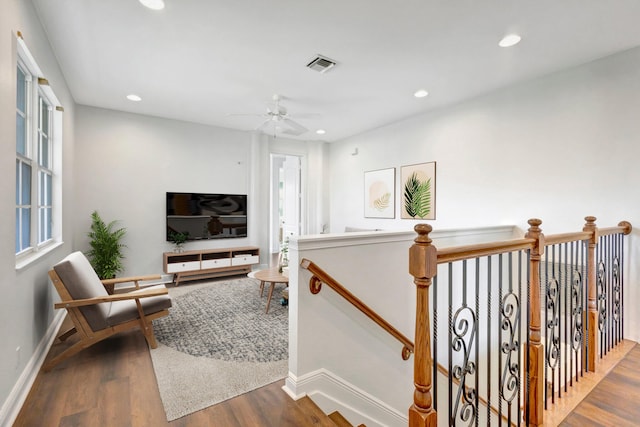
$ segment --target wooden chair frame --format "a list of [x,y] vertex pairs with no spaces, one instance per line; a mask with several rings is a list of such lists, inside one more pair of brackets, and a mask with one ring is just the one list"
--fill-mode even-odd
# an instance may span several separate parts
[[[44,366],[44,370],[48,371],[61,362],[96,343],[120,332],[138,327],[140,328],[151,348],[156,348],[157,344],[153,330],[152,321],[169,314],[168,308],[145,316],[140,299],[168,294],[167,288],[143,290],[134,294],[126,293],[112,294],[115,284],[133,282],[139,290],[139,281],[160,279],[160,276],[141,276],[106,280],[102,282],[110,295],[84,299],[73,299],[55,270],[49,270],[49,276],[62,300],[54,305],[56,309],[65,308],[74,326],[60,335],[59,340],[63,341],[75,333],[80,334],[80,340],[47,362]],[[90,326],[80,308],[101,303],[134,299],[136,302],[139,318],[95,331]]]

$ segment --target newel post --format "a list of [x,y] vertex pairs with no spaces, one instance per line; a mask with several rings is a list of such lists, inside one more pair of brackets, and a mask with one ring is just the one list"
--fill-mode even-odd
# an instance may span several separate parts
[[525,236],[527,238],[535,239],[536,243],[531,251],[530,260],[530,285],[528,347],[529,364],[527,368],[529,373],[529,394],[525,400],[526,404],[525,410],[528,416],[529,425],[543,425],[544,391],[544,370],[545,360],[544,347],[541,341],[541,327],[540,262],[545,246],[543,234],[539,226],[543,223],[540,219],[531,219],[527,222],[530,226]]
[[582,231],[590,232],[591,236],[588,243],[588,249],[587,253],[588,261],[587,281],[588,285],[587,292],[588,299],[587,304],[587,337],[586,341],[587,351],[587,370],[593,372],[596,370],[596,361],[598,321],[596,268],[595,251],[598,239],[598,231],[595,223],[596,217],[590,216],[585,217],[586,223]]
[[433,384],[432,374],[433,370],[433,360],[431,352],[431,341],[429,299],[429,288],[437,271],[437,250],[428,235],[433,230],[429,224],[418,224],[414,228],[418,236],[409,250],[409,272],[413,276],[416,287],[416,317],[414,367],[414,402],[409,411],[409,427],[437,427],[437,415],[433,405],[433,396],[432,392]]

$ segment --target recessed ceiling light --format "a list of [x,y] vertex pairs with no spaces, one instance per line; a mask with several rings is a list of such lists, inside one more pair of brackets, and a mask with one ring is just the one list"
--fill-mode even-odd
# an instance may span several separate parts
[[134,94],[130,94],[126,96],[127,99],[131,101],[138,102],[142,100],[143,99],[139,96]]
[[422,98],[428,96],[428,91],[427,91],[423,89],[419,89],[421,90],[417,90],[414,94],[414,97],[418,98]]
[[316,132],[316,134],[321,135],[323,135],[327,132],[323,129],[317,129]]
[[515,34],[511,34],[507,35],[501,39],[498,45],[501,47],[509,47],[513,46],[517,44],[521,41],[521,37],[519,35]]
[[142,4],[146,7],[155,10],[161,10],[165,8],[164,0],[139,0],[141,4]]

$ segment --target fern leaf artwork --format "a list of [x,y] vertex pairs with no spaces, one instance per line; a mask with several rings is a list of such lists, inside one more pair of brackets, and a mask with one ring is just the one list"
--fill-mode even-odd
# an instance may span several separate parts
[[406,213],[411,217],[424,219],[431,213],[431,178],[429,178],[425,181],[421,182],[416,172],[413,172],[408,178],[405,183],[404,190],[404,205]]
[[373,207],[377,210],[382,212],[388,208],[389,208],[391,199],[391,193],[387,192],[376,199],[372,201]]
[[395,218],[395,168],[388,168],[371,171],[364,172],[364,214],[365,218]]

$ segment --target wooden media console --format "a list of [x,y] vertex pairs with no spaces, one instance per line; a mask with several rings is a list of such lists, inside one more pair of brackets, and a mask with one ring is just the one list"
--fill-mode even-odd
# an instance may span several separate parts
[[174,252],[167,252],[163,253],[163,268],[165,273],[169,274],[173,274],[173,282],[176,286],[182,281],[195,280],[207,278],[241,274],[250,272],[253,264],[259,264],[259,247],[248,246],[244,247],[213,249],[195,250],[178,253]]

